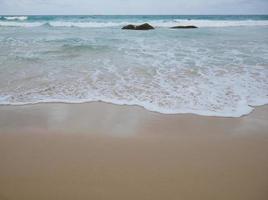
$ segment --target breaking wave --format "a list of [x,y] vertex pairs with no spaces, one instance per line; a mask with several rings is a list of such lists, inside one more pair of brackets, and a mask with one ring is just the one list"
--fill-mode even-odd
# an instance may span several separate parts
[[[26,27],[36,27],[41,26],[48,25],[52,27],[69,27],[90,28],[94,28],[117,27],[121,27],[128,24],[140,24],[145,22],[143,21],[124,21],[114,22],[104,21],[100,22],[90,21],[45,21],[47,22],[39,21],[28,21],[23,17],[7,17],[10,19],[6,21],[0,20],[0,26]],[[235,27],[256,26],[268,26],[268,20],[239,20],[235,21],[235,20],[230,21],[226,20],[169,20],[171,21],[163,20],[154,20],[150,21],[145,21],[156,27],[170,27],[180,25],[194,25],[202,28],[203,27]]]
[[5,20],[11,20],[12,21],[13,20],[24,21],[28,19],[28,17],[26,16],[10,16],[8,17],[4,17]]

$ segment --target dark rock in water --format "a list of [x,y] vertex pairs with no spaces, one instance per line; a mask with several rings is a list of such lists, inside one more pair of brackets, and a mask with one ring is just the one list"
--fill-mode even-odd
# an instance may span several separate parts
[[195,26],[189,25],[191,26],[178,26],[170,27],[173,29],[190,29],[197,28],[199,27]]
[[146,23],[141,25],[136,26],[131,24],[123,27],[122,29],[131,30],[150,30],[155,28],[150,25],[151,24]]
[[155,28],[150,25],[151,24],[146,23],[138,26],[136,26],[135,30],[150,30]]
[[136,26],[131,24],[129,25],[125,26],[121,29],[135,30]]

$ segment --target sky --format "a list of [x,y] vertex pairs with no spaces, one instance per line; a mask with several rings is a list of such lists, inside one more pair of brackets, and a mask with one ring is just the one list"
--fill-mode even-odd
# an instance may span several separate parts
[[0,0],[0,15],[34,15],[36,14],[41,15],[66,14],[89,15],[102,14],[100,15],[119,14],[162,14],[268,14],[268,0]]

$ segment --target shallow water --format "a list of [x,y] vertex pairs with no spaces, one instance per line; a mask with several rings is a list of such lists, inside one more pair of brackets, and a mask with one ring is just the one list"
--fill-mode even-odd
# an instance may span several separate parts
[[[237,117],[249,113],[256,106],[268,103],[268,16],[261,16],[202,16],[191,16],[177,16],[106,16],[37,16],[33,17],[19,16],[4,17],[0,21],[0,104],[22,104],[42,102],[70,102],[74,103],[96,101],[104,101],[118,104],[139,105],[149,110],[170,114],[181,113],[193,113],[203,115]],[[139,23],[147,21],[160,28],[150,31],[124,31],[119,28],[128,23]],[[200,29],[186,30],[173,30],[166,27],[178,24],[185,25],[189,24],[198,25]]]

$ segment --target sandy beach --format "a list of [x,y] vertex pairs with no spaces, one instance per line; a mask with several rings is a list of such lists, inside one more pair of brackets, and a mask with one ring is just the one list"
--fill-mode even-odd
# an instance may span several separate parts
[[0,106],[0,200],[71,200],[75,199],[108,200],[161,200],[165,199],[172,200],[268,200],[268,106],[259,107],[249,115],[239,118],[230,118],[208,117],[187,114],[173,115],[165,115],[148,111],[140,107],[132,106],[119,106],[103,103],[67,104],[55,104],[51,103],[22,106]]

